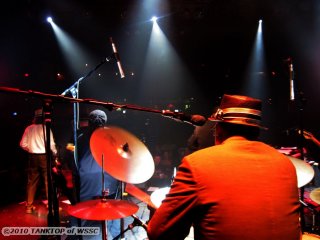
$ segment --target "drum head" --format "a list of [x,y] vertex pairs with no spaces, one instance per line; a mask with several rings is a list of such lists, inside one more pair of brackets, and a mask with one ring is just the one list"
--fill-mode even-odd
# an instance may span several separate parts
[[320,238],[320,236],[318,235],[313,234],[309,233],[304,233],[302,236],[302,240],[319,240]]
[[170,189],[170,187],[163,187],[165,188],[161,188],[156,190],[151,194],[150,199],[151,197],[151,201],[158,209],[162,203],[162,202],[166,196],[167,192],[168,193]]

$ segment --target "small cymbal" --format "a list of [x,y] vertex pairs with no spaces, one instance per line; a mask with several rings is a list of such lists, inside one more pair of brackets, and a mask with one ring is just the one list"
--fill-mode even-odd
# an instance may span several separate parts
[[101,127],[94,131],[90,139],[90,148],[95,160],[104,170],[117,179],[128,183],[137,184],[145,182],[153,175],[155,168],[153,158],[146,146],[137,137],[121,128],[115,127]]
[[298,188],[305,186],[307,184],[313,179],[314,175],[314,171],[311,165],[300,159],[289,156],[286,156],[290,159],[294,166],[296,170],[298,183]]
[[81,219],[92,220],[110,220],[127,217],[137,212],[139,208],[136,204],[129,202],[125,200],[111,199],[96,199],[94,200],[90,200],[78,203],[75,205],[70,205],[67,210],[70,215]]
[[316,188],[311,191],[309,197],[310,195],[311,200],[312,200],[318,204],[320,204],[320,188]]

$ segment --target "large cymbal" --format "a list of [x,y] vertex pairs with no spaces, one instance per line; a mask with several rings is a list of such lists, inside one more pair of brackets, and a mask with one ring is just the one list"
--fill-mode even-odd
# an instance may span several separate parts
[[90,141],[90,149],[95,159],[102,168],[116,179],[129,183],[138,184],[147,181],[153,175],[155,167],[153,159],[151,154],[145,145],[136,137],[127,131],[117,127],[102,127],[95,130],[92,135]]
[[136,204],[129,202],[125,200],[111,199],[96,199],[94,200],[90,200],[78,203],[75,205],[70,205],[67,210],[70,215],[81,219],[92,220],[110,220],[127,217],[137,212],[139,208]]
[[316,188],[311,191],[309,197],[310,195],[311,200],[312,200],[318,204],[320,204],[320,188]]
[[294,166],[296,170],[297,175],[298,185],[299,188],[304,186],[310,182],[313,179],[314,175],[314,171],[311,165],[300,159],[289,156],[286,156],[290,159]]

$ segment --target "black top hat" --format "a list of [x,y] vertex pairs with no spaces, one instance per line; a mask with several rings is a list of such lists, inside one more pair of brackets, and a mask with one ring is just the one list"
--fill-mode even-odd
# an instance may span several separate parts
[[261,114],[262,104],[261,100],[253,98],[246,96],[236,95],[232,95],[224,94],[219,107],[217,111],[211,115],[208,119],[211,121],[224,122],[236,124],[240,124],[254,127],[258,127],[264,129],[268,129],[261,125]]

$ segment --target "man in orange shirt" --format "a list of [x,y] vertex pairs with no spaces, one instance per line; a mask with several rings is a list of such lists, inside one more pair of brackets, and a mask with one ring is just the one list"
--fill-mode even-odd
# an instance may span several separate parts
[[149,240],[181,240],[187,237],[192,226],[194,230],[194,239],[209,240],[229,240],[233,239],[250,240],[299,240],[301,236],[301,229],[299,219],[299,191],[297,185],[297,177],[295,168],[290,159],[272,147],[257,140],[261,127],[261,108],[262,102],[258,99],[245,96],[233,95],[224,95],[219,108],[209,120],[216,121],[216,130],[215,146],[202,149],[184,157],[168,194],[154,214],[148,224],[148,234]]

